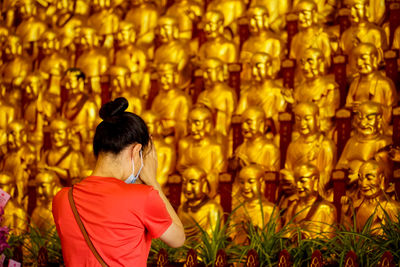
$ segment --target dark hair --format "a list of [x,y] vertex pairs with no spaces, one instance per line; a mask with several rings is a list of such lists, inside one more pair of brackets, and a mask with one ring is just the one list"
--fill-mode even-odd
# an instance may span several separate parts
[[83,71],[81,69],[77,68],[69,68],[68,70],[67,68],[66,74],[71,73],[75,74],[75,75],[79,81],[81,79],[85,80],[85,75]]
[[147,126],[146,125],[142,118],[135,114],[125,111],[129,105],[127,99],[120,97],[107,103],[102,106],[99,112],[99,116],[104,120],[97,126],[93,142],[93,151],[96,158],[97,158],[100,152],[110,152],[114,154],[118,154],[126,147],[131,144],[138,143],[142,145],[142,150],[148,145],[150,138]]

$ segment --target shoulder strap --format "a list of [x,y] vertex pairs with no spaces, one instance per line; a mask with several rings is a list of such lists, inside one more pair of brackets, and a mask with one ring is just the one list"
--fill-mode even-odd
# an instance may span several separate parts
[[91,241],[85,228],[82,221],[81,220],[75,205],[73,198],[73,187],[71,187],[71,189],[69,191],[68,196],[70,204],[72,210],[77,223],[82,233],[84,238],[88,245],[90,249],[93,253],[94,255],[101,265],[101,266],[106,267],[108,266],[104,261],[99,254]]

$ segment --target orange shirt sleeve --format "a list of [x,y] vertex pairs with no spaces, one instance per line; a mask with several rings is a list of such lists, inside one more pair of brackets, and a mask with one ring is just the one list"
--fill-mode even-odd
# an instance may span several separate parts
[[168,212],[164,203],[159,195],[158,190],[152,189],[148,195],[145,204],[145,208],[144,213],[145,215],[144,224],[149,233],[152,238],[157,238],[161,236],[169,227],[172,223],[172,220]]

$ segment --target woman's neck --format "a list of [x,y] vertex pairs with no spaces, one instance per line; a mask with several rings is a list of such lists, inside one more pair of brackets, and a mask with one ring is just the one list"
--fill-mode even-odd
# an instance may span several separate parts
[[124,169],[125,169],[122,163],[122,159],[120,155],[111,155],[108,153],[106,154],[100,154],[96,162],[96,165],[93,171],[92,176],[108,177],[112,177],[116,178],[120,180],[125,180],[129,175],[124,174]]

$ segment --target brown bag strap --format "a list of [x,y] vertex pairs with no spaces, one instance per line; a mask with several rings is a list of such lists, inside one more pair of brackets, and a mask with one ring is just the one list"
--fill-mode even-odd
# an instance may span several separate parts
[[81,231],[86,242],[96,258],[103,267],[107,267],[108,266],[104,261],[99,254],[91,241],[85,228],[82,221],[81,220],[78,212],[75,205],[73,198],[73,187],[71,187],[68,194],[70,205],[77,223]]

